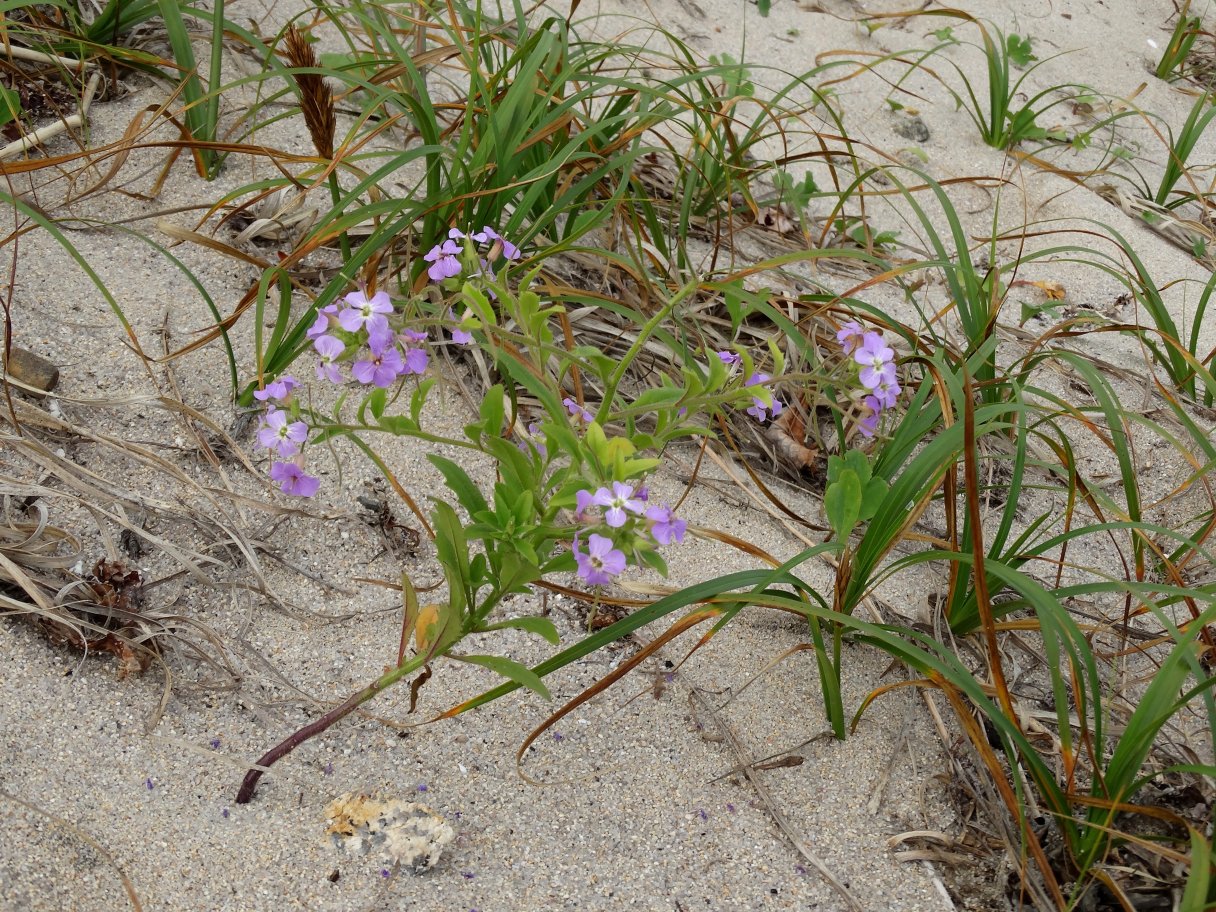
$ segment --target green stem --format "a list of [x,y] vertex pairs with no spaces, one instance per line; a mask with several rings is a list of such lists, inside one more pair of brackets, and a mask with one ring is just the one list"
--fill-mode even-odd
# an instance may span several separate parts
[[607,419],[617,390],[630,364],[636,357],[649,337],[680,303],[699,287],[699,282],[694,280],[681,288],[666,305],[653,315],[642,328],[634,342],[623,357],[607,383],[602,402],[596,420],[602,424]]
[[[335,171],[331,171],[328,177],[331,199],[336,209],[340,203],[341,197],[341,191],[337,175]],[[351,250],[348,234],[344,229],[339,236],[339,241],[343,259],[344,262],[349,261],[351,257]]]

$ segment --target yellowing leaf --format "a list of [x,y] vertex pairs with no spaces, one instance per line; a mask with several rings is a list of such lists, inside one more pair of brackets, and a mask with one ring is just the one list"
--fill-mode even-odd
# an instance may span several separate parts
[[419,654],[427,653],[439,632],[439,606],[432,603],[422,608],[418,614],[414,630],[416,649]]
[[1049,300],[1064,300],[1066,296],[1066,291],[1063,285],[1055,282],[1033,281],[1028,283],[1041,290]]

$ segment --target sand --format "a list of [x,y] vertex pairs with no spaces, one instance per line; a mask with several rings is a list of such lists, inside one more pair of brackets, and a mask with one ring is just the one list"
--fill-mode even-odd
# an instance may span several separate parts
[[[141,678],[118,681],[115,661],[66,652],[12,619],[0,623],[0,909],[254,910],[845,909],[847,904],[789,839],[791,832],[868,911],[999,908],[989,893],[950,897],[929,864],[898,860],[887,840],[915,829],[960,834],[960,813],[940,778],[950,767],[924,698],[911,687],[882,696],[843,743],[829,738],[811,652],[796,652],[742,690],[771,661],[809,638],[803,624],[772,612],[750,609],[678,669],[692,638],[667,646],[625,681],[568,715],[538,740],[518,771],[515,750],[552,710],[625,660],[659,631],[590,656],[548,679],[555,702],[519,692],[449,722],[418,724],[495,683],[495,676],[471,666],[440,662],[412,715],[402,686],[366,707],[379,719],[351,717],[276,765],[249,806],[232,802],[245,768],[265,750],[393,662],[400,622],[397,596],[356,578],[392,580],[400,569],[357,505],[376,473],[348,448],[318,463],[324,492],[301,511],[233,459],[215,467],[199,456],[189,425],[157,405],[156,395],[173,395],[226,429],[235,421],[223,361],[215,348],[151,370],[132,352],[108,304],[45,231],[21,237],[13,309],[16,343],[53,360],[63,371],[54,406],[71,425],[139,444],[177,468],[177,477],[95,440],[43,431],[51,452],[95,472],[118,505],[147,508],[151,531],[200,553],[230,532],[255,546],[260,576],[234,548],[209,550],[205,581],[179,576],[148,592],[154,605],[214,629],[219,646],[185,631],[230,666],[226,673],[177,650]],[[636,19],[662,22],[707,57],[717,52],[799,73],[836,47],[882,53],[927,45],[930,20],[868,32],[851,20],[907,4],[775,1],[768,19],[742,0],[656,0],[626,7]],[[1075,80],[1122,98],[1147,82],[1136,102],[1178,125],[1191,101],[1145,71],[1171,4],[1069,1],[959,5],[1035,37],[1038,53],[1067,52],[1028,77],[1035,89]],[[1002,174],[1001,227],[1051,219],[1099,219],[1129,236],[1159,282],[1207,275],[1201,266],[1088,190],[988,149],[942,87],[919,75],[905,85],[930,136],[916,144],[935,178]],[[185,342],[210,320],[196,291],[156,250],[129,234],[79,222],[68,236],[104,280],[149,354]],[[434,870],[418,875],[343,851],[326,832],[326,805],[349,792],[426,803],[457,833]],[[159,240],[150,212],[191,228],[197,215],[172,210],[213,201],[265,167],[234,159],[214,184],[203,184],[183,158],[155,201],[107,192],[56,213],[133,223]],[[681,511],[690,524],[740,535],[783,558],[805,546],[740,488],[725,480],[720,489],[695,488]],[[893,156],[910,145],[885,100],[890,85],[870,75],[837,86],[851,136]],[[258,272],[188,243],[173,249],[226,312]],[[672,586],[758,565],[735,550],[692,539],[671,554]],[[1107,307],[1122,288],[1091,270],[1055,261],[1027,270],[1024,278],[1062,282],[1079,306]],[[134,78],[127,97],[99,103],[91,114],[93,143],[115,139],[140,108],[164,99],[165,88]],[[847,646],[845,704],[851,712],[872,689],[903,678],[884,655]],[[89,563],[107,553],[98,517],[48,495],[51,519],[80,534]],[[906,576],[882,588],[883,605],[910,618],[924,617],[934,578]],[[438,482],[421,446],[396,444],[384,451],[407,489],[426,492]],[[9,448],[0,454],[0,492],[19,495],[44,479],[43,470]],[[955,199],[975,238],[992,230],[992,197],[964,187]],[[550,653],[537,639],[507,631],[486,647],[531,665]],[[566,598],[545,601],[566,646],[583,634],[586,611]],[[1142,143],[1143,167],[1159,169],[1165,157],[1142,122],[1124,121],[1126,141]],[[149,189],[161,153],[143,153],[124,166],[128,189]],[[761,789],[735,770],[750,761],[790,752],[804,762],[754,773]],[[177,572],[181,564],[151,546],[139,560],[149,581]],[[454,432],[471,413],[449,384],[438,424]],[[791,508],[808,518],[822,515],[810,493],[776,482]],[[434,555],[425,543],[404,565],[419,580],[438,578]],[[263,137],[281,149],[307,142],[294,119]],[[654,487],[672,500],[684,490],[679,467],[660,472]],[[253,357],[249,319],[233,338],[243,371]],[[1060,167],[1079,168],[1087,156],[1053,148],[1042,153]],[[1129,341],[1106,336],[1108,358],[1140,358]],[[507,608],[522,615],[542,609],[540,598],[514,600]],[[1177,285],[1168,298],[1181,315],[1194,296]],[[819,563],[805,571],[830,592],[831,569]],[[977,73],[976,56],[961,47],[947,55]],[[594,27],[603,36],[622,30],[625,21],[607,17]],[[1210,134],[1192,160],[1216,161]],[[778,75],[757,71],[756,84],[777,85]]]

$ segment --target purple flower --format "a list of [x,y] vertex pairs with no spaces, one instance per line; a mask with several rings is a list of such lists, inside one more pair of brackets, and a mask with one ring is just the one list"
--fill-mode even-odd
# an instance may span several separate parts
[[863,342],[864,331],[862,326],[855,321],[848,321],[842,325],[841,329],[836,334],[837,340],[846,355],[852,354]]
[[212,738],[209,742],[210,747],[217,750],[221,747],[221,740],[218,736]]
[[[783,410],[783,404],[773,396],[771,407],[766,404],[763,399],[753,396],[753,405],[745,411],[760,423],[764,423],[769,417],[776,418]],[[750,387],[765,383],[772,379],[769,375],[762,373],[752,374],[746,385]]]
[[621,573],[625,569],[626,561],[624,553],[614,548],[612,539],[592,533],[589,538],[588,551],[584,553],[577,550],[577,541],[575,547],[575,555],[578,566],[578,575],[590,585],[605,585],[611,582],[612,577]]
[[[896,376],[896,368],[893,362],[889,361],[876,368],[863,368],[858,375],[864,386],[869,390],[877,390],[880,386],[887,390],[893,385],[897,385]],[[886,399],[885,393],[881,398]]]
[[[862,384],[871,389],[878,385],[880,373],[893,360],[894,352],[890,347],[885,345],[882,338],[878,333],[870,332],[864,334],[862,344],[854,353],[854,360],[862,368],[859,375]],[[891,364],[890,377],[894,377],[894,368]]]
[[651,506],[646,510],[645,517],[653,523],[650,529],[651,534],[660,545],[670,545],[674,539],[675,543],[682,543],[686,528],[686,522],[682,519],[676,518],[670,508],[665,506]]
[[742,360],[740,355],[732,351],[724,350],[716,353],[717,356],[723,364],[729,367],[734,367],[741,364]]
[[254,398],[260,401],[272,400],[282,402],[288,398],[292,390],[299,385],[295,378],[289,375],[285,375],[267,385],[262,389],[254,391]]
[[452,241],[462,240],[467,236],[464,232],[457,228],[454,227],[449,230],[448,236]]
[[319,489],[319,478],[307,475],[298,465],[292,462],[279,461],[273,464],[269,472],[271,480],[279,483],[281,491],[289,495],[303,497],[312,497]]
[[606,524],[613,528],[619,528],[625,524],[627,517],[626,511],[641,515],[645,508],[644,502],[634,497],[634,488],[622,482],[613,482],[611,491],[605,487],[599,488],[592,497],[591,504],[607,508],[604,514]]
[[526,427],[526,436],[522,435],[516,437],[516,447],[526,454],[533,448],[540,456],[542,460],[547,458],[547,449],[541,438],[542,433],[537,423],[533,422]]
[[331,304],[322,308],[317,312],[317,316],[313,326],[307,331],[306,336],[309,340],[314,340],[328,331],[336,320],[338,309],[337,304]]
[[333,383],[341,383],[343,379],[336,362],[345,350],[345,345],[335,337],[327,335],[321,335],[314,340],[314,347],[320,357],[315,371],[318,379],[323,379]]
[[404,374],[424,374],[429,362],[429,356],[422,344],[426,342],[428,338],[427,333],[408,329],[402,332],[400,337],[405,349]]
[[344,299],[347,306],[338,313],[337,319],[343,329],[353,333],[365,328],[369,335],[382,335],[388,333],[389,329],[386,315],[394,312],[390,297],[383,291],[377,292],[372,298],[368,298],[365,290],[360,289],[346,295]]
[[436,245],[424,256],[424,260],[431,264],[427,271],[432,281],[440,282],[447,278],[459,276],[461,269],[461,264],[457,256],[461,252],[461,248],[454,240],[448,239],[440,245]]
[[307,426],[301,421],[289,422],[286,412],[279,410],[272,410],[265,416],[263,424],[258,434],[258,440],[260,445],[269,449],[281,456],[291,456],[298,452],[301,444],[307,439]]
[[481,244],[492,243],[492,248],[497,247],[508,260],[513,261],[520,259],[522,255],[518,248],[500,235],[491,227],[485,226],[482,231],[469,236],[476,242]]
[[576,515],[581,520],[586,519],[588,512],[595,504],[595,495],[589,490],[581,490],[576,493]]
[[[472,333],[464,329],[460,325],[450,330],[452,341],[459,345],[470,345],[474,340]],[[456,316],[453,310],[449,309],[448,314],[449,319],[453,321],[457,320]]]
[[462,871],[461,875],[465,880],[470,880],[475,878],[475,873],[470,871]]
[[153,790],[155,786],[152,778],[148,777],[145,781],[145,786],[149,791]]
[[224,819],[228,819],[230,814],[229,809],[226,807],[222,809],[221,814]]
[[357,361],[352,365],[352,375],[359,382],[365,385],[374,385],[380,388],[388,388],[405,370],[405,365],[397,348],[392,344],[375,344],[381,341],[377,336],[369,338],[370,358]]
[[878,382],[873,389],[873,395],[883,408],[895,408],[901,388],[895,377],[895,368],[893,364],[886,364]]
[[564,740],[564,736],[558,731],[553,731],[553,738],[555,742],[559,742]]
[[863,405],[867,411],[857,422],[858,431],[866,438],[871,438],[875,435],[881,411],[883,407],[881,403],[874,395],[864,397]]
[[420,783],[417,787],[417,791],[424,793],[428,791],[428,786],[424,783]]
[[571,416],[577,418],[583,423],[590,423],[594,420],[594,416],[591,412],[579,405],[577,401],[570,397],[566,397],[561,401]]

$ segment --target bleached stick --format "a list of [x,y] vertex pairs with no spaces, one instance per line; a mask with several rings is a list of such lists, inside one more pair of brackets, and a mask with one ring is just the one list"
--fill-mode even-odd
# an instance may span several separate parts
[[13,157],[69,129],[74,129],[82,126],[101,77],[101,73],[94,73],[86,87],[78,113],[66,117],[24,136],[0,149],[0,161]]

